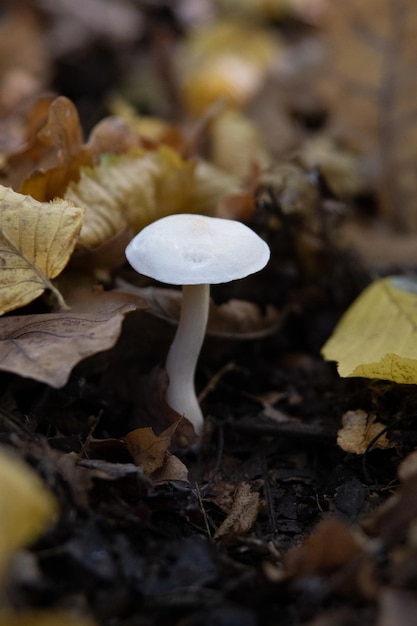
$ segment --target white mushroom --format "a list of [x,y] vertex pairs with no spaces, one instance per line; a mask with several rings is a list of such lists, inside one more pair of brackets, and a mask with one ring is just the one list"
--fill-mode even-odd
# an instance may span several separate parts
[[176,214],[155,221],[141,231],[132,240],[126,248],[126,258],[137,272],[167,284],[182,285],[182,309],[178,328],[166,360],[166,369],[169,379],[169,384],[166,397],[168,404],[192,423],[197,435],[202,434],[203,416],[195,393],[194,378],[196,365],[205,333],[208,315],[210,284],[224,283],[247,276],[260,270],[267,264],[270,254],[269,246],[253,231],[241,222],[192,214]]

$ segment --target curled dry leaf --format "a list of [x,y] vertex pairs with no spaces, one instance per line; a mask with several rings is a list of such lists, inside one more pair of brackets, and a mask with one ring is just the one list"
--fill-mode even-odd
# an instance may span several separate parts
[[214,213],[218,199],[224,195],[235,192],[240,188],[236,179],[203,162],[184,160],[173,150],[163,145],[158,150],[110,157],[94,168],[83,170],[79,181],[71,183],[64,194],[65,199],[86,208],[85,220],[78,243],[79,247],[93,249],[128,226],[136,233],[149,223],[164,216],[180,212]]
[[0,185],[0,240],[1,252],[0,315],[27,304],[43,293],[44,289],[51,289],[63,306],[62,297],[49,280],[58,275],[65,267],[75,246],[82,225],[84,210],[61,200],[51,203],[41,203],[28,196],[24,196]]
[[144,301],[137,297],[117,292],[91,293],[81,292],[69,301],[72,307],[71,311],[57,313],[7,317],[3,319],[0,331],[0,370],[12,372],[43,382],[57,388],[65,385],[74,366],[84,358],[112,347],[120,334],[122,321],[127,313],[146,307]]
[[384,433],[385,425],[377,421],[375,415],[369,414],[362,410],[350,410],[345,413],[342,418],[342,428],[338,431],[337,438],[337,443],[344,451],[355,454],[364,454],[367,450],[371,443],[373,448],[385,449],[395,446],[387,438],[386,434]]
[[21,193],[29,195],[40,201],[47,201],[57,197],[62,197],[68,184],[72,180],[78,180],[80,173],[80,168],[93,165],[93,153],[88,147],[83,145],[83,135],[77,110],[74,104],[67,97],[61,96],[51,102],[47,122],[37,135],[37,139],[44,147],[47,163],[31,173],[23,182],[19,190]]
[[37,538],[49,523],[53,521],[57,512],[57,503],[52,495],[34,471],[6,449],[2,448],[0,453],[0,573],[2,574],[14,552]]
[[128,433],[123,439],[136,465],[140,466],[146,476],[150,478],[155,482],[165,482],[169,480],[188,481],[188,471],[182,462],[168,451],[173,442],[173,437],[178,425],[178,421],[170,426],[157,436],[151,427],[142,428],[136,429]]
[[[258,339],[273,333],[279,328],[282,322],[282,314],[278,309],[272,306],[267,306],[264,314],[258,306],[248,301],[233,299],[220,305],[215,304],[213,300],[210,301],[209,315],[207,327],[207,334],[237,339]],[[180,291],[155,287],[148,287],[140,288],[130,284],[119,278],[116,284],[123,291],[135,294],[143,298],[149,305],[147,312],[152,314],[171,323],[177,323],[180,317],[182,296]]]

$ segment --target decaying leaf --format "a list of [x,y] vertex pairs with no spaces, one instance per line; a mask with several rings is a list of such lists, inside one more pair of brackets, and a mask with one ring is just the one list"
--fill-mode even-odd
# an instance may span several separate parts
[[399,383],[417,383],[417,292],[414,280],[397,277],[389,277],[375,282],[365,289],[344,315],[331,336],[322,349],[322,353],[327,360],[337,361],[339,374],[344,377],[352,377],[356,376],[369,378],[384,379]]
[[0,571],[1,575],[14,552],[37,538],[48,524],[52,523],[57,513],[57,503],[52,495],[35,472],[21,460],[3,447],[0,451]]
[[226,518],[216,531],[214,539],[225,543],[229,543],[242,535],[246,534],[253,526],[257,518],[260,505],[258,492],[251,491],[251,487],[248,483],[242,482],[238,487],[235,494],[232,506]]
[[115,343],[120,333],[123,319],[126,314],[137,309],[146,308],[144,301],[134,296],[115,292],[92,293],[80,292],[77,298],[73,296],[70,302],[72,307],[70,311],[47,314],[12,316],[3,319],[0,330],[0,370],[12,372],[43,382],[55,387],[61,387],[66,383],[73,367],[80,361],[88,356],[108,349]]
[[123,439],[135,463],[143,470],[144,474],[156,482],[165,482],[169,480],[188,480],[188,471],[184,464],[176,457],[168,452],[173,442],[173,436],[178,426],[178,422],[173,424],[157,436],[153,429],[149,427],[137,429],[128,433]]
[[[257,339],[273,333],[279,328],[282,322],[282,313],[273,306],[267,306],[264,314],[254,303],[242,300],[233,299],[219,305],[215,304],[213,300],[210,301],[209,315],[206,334],[243,340]],[[182,296],[180,291],[155,287],[148,287],[140,288],[130,284],[119,278],[117,284],[122,291],[135,294],[143,298],[149,305],[147,312],[152,314],[171,323],[178,323],[180,317]]]
[[355,454],[364,454],[367,450],[370,443],[375,448],[385,449],[394,446],[383,432],[385,425],[377,421],[375,416],[359,409],[347,411],[342,418],[342,428],[338,431],[337,438],[337,443],[344,451]]
[[417,83],[412,78],[417,58],[417,47],[415,35],[417,20],[417,5],[411,0],[372,0],[365,2],[358,0],[343,0],[330,3],[325,13],[325,27],[328,37],[328,51],[329,67],[323,83],[323,93],[334,114],[338,135],[368,157],[374,157],[378,178],[377,189],[383,215],[392,226],[405,232],[409,231],[416,232],[417,220],[414,201],[416,193],[415,160],[417,155],[417,127],[415,113],[417,98]]
[[65,201],[58,201],[51,203],[41,203],[28,196],[24,196],[0,185],[0,235],[1,255],[0,314],[4,313],[25,305],[43,293],[44,289],[51,289],[62,303],[62,299],[50,280],[58,275],[65,267],[75,246],[83,221],[83,209],[72,205]]

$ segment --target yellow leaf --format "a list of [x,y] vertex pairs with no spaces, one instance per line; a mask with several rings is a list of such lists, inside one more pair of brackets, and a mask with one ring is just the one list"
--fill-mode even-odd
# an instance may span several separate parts
[[327,360],[337,361],[339,374],[343,377],[363,377],[390,380],[399,383],[417,384],[417,284],[409,279],[398,277],[390,277],[375,282],[365,289],[344,315],[331,336],[322,349],[322,353]]
[[278,49],[277,40],[264,30],[258,29],[253,26],[235,21],[222,20],[203,28],[197,29],[185,44],[181,52],[178,64],[180,83],[186,105],[192,114],[198,116],[217,100],[223,100],[236,107],[243,107],[260,87]]
[[55,277],[64,269],[74,248],[83,221],[83,210],[62,200],[49,203],[41,203],[28,196],[17,193],[6,187],[0,185],[0,315],[27,304],[40,295],[47,288],[53,291],[62,305],[64,300],[53,286],[50,279]]
[[54,498],[34,471],[20,460],[5,449],[0,449],[0,572],[3,572],[14,552],[37,538],[48,523],[52,522],[57,512],[57,504]]

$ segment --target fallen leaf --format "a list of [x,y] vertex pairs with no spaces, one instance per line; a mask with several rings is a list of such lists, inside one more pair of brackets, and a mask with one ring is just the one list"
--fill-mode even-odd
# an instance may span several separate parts
[[178,422],[173,424],[157,436],[151,427],[135,429],[123,437],[123,440],[134,461],[152,481],[159,483],[173,480],[188,481],[188,471],[184,464],[176,457],[168,451],[173,442],[173,436],[178,426]]
[[151,427],[140,428],[130,432],[123,438],[132,457],[136,465],[140,466],[147,475],[151,474],[156,470],[161,468],[164,463],[168,450],[171,445],[173,435],[178,424],[174,424],[158,435],[157,436]]
[[[215,304],[213,300],[210,301],[209,314],[207,328],[207,334],[215,336],[245,340],[257,339],[273,333],[282,325],[282,313],[276,308],[272,306],[267,306],[264,313],[253,303],[242,300],[233,299],[220,305]],[[117,279],[116,285],[123,291],[137,295],[145,299],[149,306],[147,312],[171,323],[178,323],[180,317],[182,297],[181,292],[176,290],[154,287],[137,287],[121,279]]]
[[342,418],[342,427],[337,434],[337,443],[344,451],[355,454],[364,454],[371,443],[373,448],[384,449],[395,446],[388,439],[385,433],[381,432],[385,429],[385,425],[376,421],[376,417],[362,410],[352,410],[346,412]]
[[61,387],[66,383],[74,366],[86,357],[109,348],[115,343],[120,333],[123,319],[126,314],[137,309],[146,308],[144,301],[139,298],[117,292],[93,293],[81,292],[68,301],[73,305],[71,311],[55,313],[5,317],[0,328],[0,370],[12,372],[43,382],[55,387]]
[[189,421],[174,410],[166,401],[166,394],[168,386],[168,377],[166,371],[160,367],[154,367],[148,374],[136,377],[131,382],[131,391],[130,395],[135,405],[132,423],[139,429],[150,426],[157,436],[165,432],[170,433],[171,440],[170,445],[172,450],[186,448],[192,446],[197,440],[193,425]]
[[339,374],[344,377],[363,377],[390,380],[397,383],[408,383],[415,384],[417,380],[417,352],[416,348],[417,308],[417,288],[415,282],[404,277],[389,277],[377,281],[368,286],[349,308],[322,349],[323,356],[328,360],[337,361]]
[[79,247],[90,249],[96,247],[128,226],[136,233],[149,223],[164,216],[182,212],[209,213],[213,214],[218,200],[224,195],[238,191],[239,185],[235,178],[202,161],[183,160],[174,150],[162,145],[158,150],[109,157],[95,167],[82,170],[80,180],[69,185],[64,195],[65,199],[79,206],[86,207],[85,220],[78,243]]
[[253,526],[258,516],[260,505],[258,492],[251,491],[251,487],[248,483],[242,482],[238,487],[235,494],[231,508],[226,518],[218,528],[213,538],[224,543],[231,543],[241,536],[247,533]]
[[65,201],[58,201],[51,203],[41,203],[28,196],[24,196],[0,185],[0,234],[1,256],[0,315],[27,304],[43,293],[44,289],[51,289],[63,306],[62,298],[50,281],[64,269],[75,246],[83,221],[83,209],[71,205]]
[[[58,197],[62,197],[69,182],[73,180],[78,180],[81,167],[93,166],[93,153],[88,147],[83,145],[83,135],[77,110],[74,104],[67,97],[60,96],[51,103],[47,122],[37,135],[37,139],[53,154],[52,161],[53,165],[33,171],[23,182],[19,190],[23,194],[29,195],[40,201],[47,201]],[[50,153],[47,158],[51,160]]]
[[57,513],[57,503],[42,481],[34,471],[19,458],[5,448],[0,448],[0,455],[0,573],[3,574],[5,568],[16,550],[34,541],[55,518]]
[[188,469],[184,463],[175,455],[168,452],[166,456],[165,461],[162,467],[154,471],[150,478],[154,484],[159,484],[174,481],[189,482],[188,473]]
[[299,546],[292,548],[285,554],[284,567],[287,574],[293,577],[301,577],[313,574],[330,574],[351,562],[353,558],[362,554],[363,549],[358,539],[349,527],[341,520],[331,517],[326,517],[314,529],[310,535]]
[[280,48],[276,37],[272,37],[266,30],[257,27],[252,24],[223,19],[195,30],[184,44],[179,54],[178,63],[179,82],[184,100],[189,111],[196,116],[201,115],[210,105],[219,100],[223,100],[236,107],[243,107],[258,89],[273,61],[275,54]]

